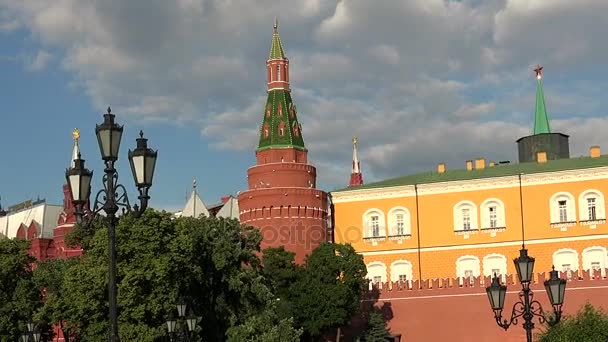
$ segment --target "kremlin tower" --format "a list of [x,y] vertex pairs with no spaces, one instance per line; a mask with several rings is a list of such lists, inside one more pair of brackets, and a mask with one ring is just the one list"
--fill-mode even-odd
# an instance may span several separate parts
[[307,162],[307,150],[304,144],[301,125],[298,120],[296,107],[291,98],[290,85],[289,61],[285,55],[278,32],[278,24],[275,18],[273,37],[269,57],[266,63],[267,69],[267,99],[263,114],[258,147],[256,151],[256,165],[248,169],[248,190],[240,193],[238,199],[241,223],[257,227],[263,234],[262,249],[283,246],[288,250],[296,253],[296,262],[300,263],[321,243],[327,241],[328,213],[328,194],[316,188],[316,168]]
[[364,184],[363,181],[363,177],[360,166],[360,162],[358,158],[357,149],[357,137],[353,137],[353,151],[352,170],[349,185],[349,187],[359,186]]

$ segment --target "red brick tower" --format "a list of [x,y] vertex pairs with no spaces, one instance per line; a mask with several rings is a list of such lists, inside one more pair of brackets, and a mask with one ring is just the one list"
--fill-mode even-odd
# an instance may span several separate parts
[[267,64],[267,78],[268,96],[260,129],[260,138],[256,154],[257,164],[248,169],[248,190],[240,193],[238,199],[241,223],[259,228],[264,238],[262,248],[283,246],[287,249],[296,253],[296,262],[302,263],[306,256],[322,242],[327,241],[328,213],[328,197],[326,192],[316,189],[316,168],[307,163],[307,152],[302,135],[302,129],[297,117],[297,109],[291,98],[289,82],[289,62],[285,55],[278,32],[278,25],[275,19],[271,50]]
[[364,184],[363,181],[363,177],[360,166],[360,162],[358,158],[357,149],[357,137],[353,137],[353,153],[352,170],[349,185],[349,187],[359,186]]

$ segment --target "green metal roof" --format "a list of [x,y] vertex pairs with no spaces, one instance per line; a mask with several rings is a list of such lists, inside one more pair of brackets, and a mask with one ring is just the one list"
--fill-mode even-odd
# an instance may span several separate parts
[[469,180],[498,177],[511,176],[520,174],[528,174],[592,168],[608,166],[608,156],[602,156],[597,158],[584,157],[554,160],[549,160],[545,163],[539,163],[535,162],[515,164],[502,164],[491,167],[486,166],[484,169],[474,170],[459,169],[455,170],[447,170],[443,173],[433,172],[427,172],[389,179],[361,186],[345,188],[337,191],[351,191],[363,189],[369,189],[432,183]]
[[[297,118],[297,109],[292,100],[290,92],[284,89],[276,89],[268,92],[268,96],[266,106],[264,110],[264,116],[260,130],[260,138],[258,147],[258,151],[273,148],[292,148],[305,149],[301,126]],[[268,128],[268,135],[267,137],[265,131]]]
[[278,32],[278,22],[276,18],[275,17],[274,30],[272,39],[272,43],[269,55],[269,60],[272,59],[284,59],[286,58]]
[[537,81],[536,102],[535,111],[534,134],[539,134],[550,133],[549,117],[545,106],[544,95],[542,87],[542,78],[539,77]]

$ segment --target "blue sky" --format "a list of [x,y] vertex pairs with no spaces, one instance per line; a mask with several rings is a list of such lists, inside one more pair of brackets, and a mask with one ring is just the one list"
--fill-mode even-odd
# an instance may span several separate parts
[[433,169],[438,162],[446,162],[448,168],[463,168],[465,160],[480,157],[497,160],[516,159],[515,140],[532,130],[535,86],[533,66],[543,63],[545,95],[553,130],[571,134],[571,155],[585,155],[590,144],[608,148],[605,90],[608,86],[608,50],[602,44],[608,22],[601,14],[608,10],[608,3],[589,0],[573,1],[507,0],[485,1],[414,0],[406,2],[387,2],[315,0],[271,1],[178,0],[174,1],[0,0],[0,100],[0,146],[4,149],[0,166],[0,194],[4,207],[37,196],[60,204],[64,170],[69,162],[72,144],[71,131],[77,126],[82,132],[81,149],[88,166],[95,170],[98,190],[102,165],[93,130],[109,104],[125,128],[119,170],[122,182],[135,193],[125,154],[141,128],[159,153],[157,176],[151,192],[153,207],[175,209],[183,205],[194,177],[205,200],[209,204],[246,187],[246,169],[254,163],[254,151],[265,98],[265,67],[275,14],[279,19],[279,29],[291,67],[292,88],[310,158],[318,169],[318,185],[327,190],[339,189],[349,181],[352,136],[357,134],[364,179],[368,181]]

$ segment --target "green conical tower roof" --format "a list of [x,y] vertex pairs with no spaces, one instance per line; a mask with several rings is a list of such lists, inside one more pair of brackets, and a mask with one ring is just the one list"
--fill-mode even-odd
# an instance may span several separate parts
[[550,129],[549,120],[548,114],[546,110],[543,91],[542,86],[542,71],[543,67],[539,65],[534,71],[536,72],[537,83],[536,98],[535,114],[534,129],[534,135],[539,134],[550,133]]
[[[275,148],[293,148],[305,150],[304,142],[302,134],[302,129],[297,117],[297,109],[292,99],[288,84],[286,81],[283,85],[273,86],[268,92],[267,102],[264,108],[263,120],[260,129],[260,139],[257,151]],[[273,37],[269,60],[277,59],[285,61],[273,61],[288,69],[287,60],[279,37],[277,20],[275,18]],[[276,83],[268,79],[269,84]]]
[[269,60],[274,59],[286,59],[285,54],[283,49],[278,31],[278,21],[276,17],[275,16],[274,26],[274,30],[272,39],[272,43],[269,55]]

